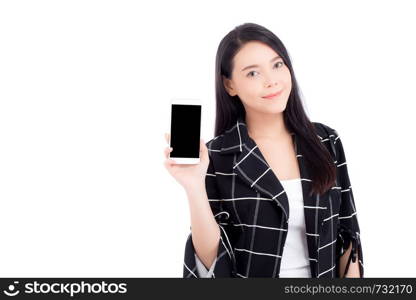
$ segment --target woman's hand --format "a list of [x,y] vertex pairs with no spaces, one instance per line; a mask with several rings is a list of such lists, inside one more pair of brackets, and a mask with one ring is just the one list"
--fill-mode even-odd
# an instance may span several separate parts
[[[169,158],[169,154],[173,149],[168,146],[164,151],[165,157],[166,159],[164,163],[165,167],[174,178],[178,182],[182,185],[187,192],[193,189],[198,188],[205,187],[205,177],[208,169],[209,161],[208,150],[203,139],[200,139],[200,163],[196,164],[176,164],[175,161]],[[167,133],[165,133],[165,138],[168,145],[170,144],[170,135]]]

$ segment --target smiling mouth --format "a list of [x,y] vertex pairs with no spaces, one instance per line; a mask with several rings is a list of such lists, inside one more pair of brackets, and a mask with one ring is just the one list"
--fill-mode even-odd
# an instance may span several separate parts
[[267,96],[262,97],[262,98],[267,99],[272,99],[277,97],[281,95],[282,91],[282,90],[274,94]]

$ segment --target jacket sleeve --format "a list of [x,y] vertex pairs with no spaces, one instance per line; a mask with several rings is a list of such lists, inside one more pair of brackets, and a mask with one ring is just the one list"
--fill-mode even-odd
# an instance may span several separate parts
[[342,143],[337,131],[335,129],[331,139],[336,153],[337,176],[338,184],[341,188],[341,200],[339,214],[338,232],[336,245],[337,253],[337,264],[339,269],[339,260],[352,243],[352,248],[345,270],[343,277],[345,277],[350,265],[351,261],[354,262],[358,261],[360,275],[361,279],[364,275],[363,256],[360,235],[360,231],[353,193],[349,177],[346,158]]
[[197,255],[193,245],[192,236],[192,230],[189,234],[185,246],[183,273],[183,278],[200,278],[208,276],[212,278],[219,277],[236,277],[236,272],[234,250],[235,240],[238,235],[237,227],[233,226],[229,213],[223,209],[223,203],[218,188],[215,172],[210,153],[210,161],[205,179],[205,183],[208,199],[211,209],[220,229],[220,237],[217,254],[215,260],[208,273],[201,271],[204,269],[198,268],[196,257]]

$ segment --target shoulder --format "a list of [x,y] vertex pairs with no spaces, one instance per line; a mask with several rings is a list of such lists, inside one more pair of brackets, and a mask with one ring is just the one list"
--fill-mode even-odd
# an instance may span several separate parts
[[319,137],[323,139],[332,137],[337,138],[338,136],[338,132],[332,127],[327,124],[326,124],[319,122],[312,122]]
[[208,173],[214,173],[218,166],[224,164],[224,160],[227,157],[220,155],[223,141],[223,135],[218,135],[209,140],[209,141],[205,142],[206,148],[207,146],[209,160]]
[[221,146],[222,146],[223,134],[216,136],[211,139],[205,143],[206,147],[208,148],[209,154],[217,152],[220,152]]
[[327,149],[333,153],[335,160],[339,157],[339,153],[344,151],[343,150],[342,145],[339,134],[338,134],[337,130],[327,124],[326,124],[319,122],[312,122],[315,128],[317,134],[322,143],[326,146]]
[[211,167],[213,167],[213,165],[216,165],[222,160],[221,151],[223,140],[223,135],[219,135],[214,137],[205,143],[206,147],[207,147],[208,153],[209,158]]

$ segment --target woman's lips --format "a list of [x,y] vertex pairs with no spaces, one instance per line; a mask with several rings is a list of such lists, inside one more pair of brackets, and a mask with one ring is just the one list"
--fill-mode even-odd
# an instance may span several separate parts
[[261,98],[269,99],[272,99],[278,96],[282,93],[282,90],[274,94],[268,95]]

